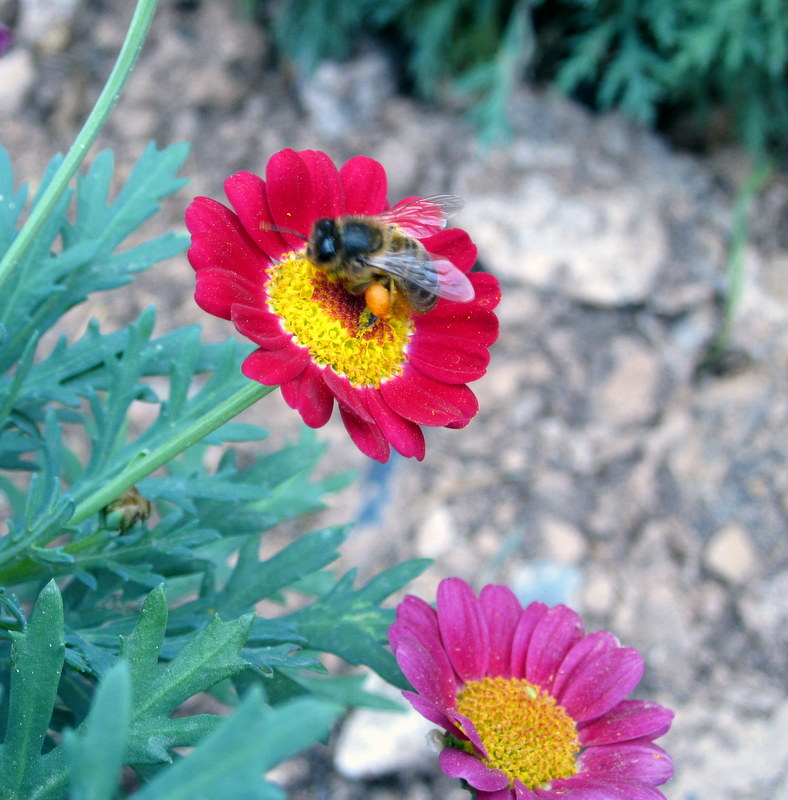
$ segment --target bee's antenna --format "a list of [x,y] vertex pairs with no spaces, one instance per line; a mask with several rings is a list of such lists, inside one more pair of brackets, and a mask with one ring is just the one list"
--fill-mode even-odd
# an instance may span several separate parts
[[308,241],[308,238],[301,233],[292,229],[280,226],[264,221],[260,221],[259,226],[260,229],[270,231],[290,234],[296,236],[304,241]]

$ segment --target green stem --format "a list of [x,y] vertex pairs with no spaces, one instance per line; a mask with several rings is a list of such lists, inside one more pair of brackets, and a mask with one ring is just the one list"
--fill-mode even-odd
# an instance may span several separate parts
[[103,485],[90,496],[78,504],[68,524],[77,525],[106,506],[139,481],[209,434],[272,391],[276,387],[264,386],[256,382],[251,382],[210,412],[177,434],[163,445],[136,458],[117,476]]
[[48,216],[74,176],[105,123],[116,103],[136,61],[156,10],[157,0],[139,0],[125,40],[111,74],[99,98],[68,153],[23,226],[0,262],[0,288],[7,279],[35,238]]

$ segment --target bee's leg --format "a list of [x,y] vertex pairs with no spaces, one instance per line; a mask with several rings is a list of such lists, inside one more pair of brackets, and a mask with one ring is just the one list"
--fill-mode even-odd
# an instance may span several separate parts
[[360,328],[365,329],[372,328],[378,321],[380,319],[367,308],[362,313],[360,317],[359,322]]

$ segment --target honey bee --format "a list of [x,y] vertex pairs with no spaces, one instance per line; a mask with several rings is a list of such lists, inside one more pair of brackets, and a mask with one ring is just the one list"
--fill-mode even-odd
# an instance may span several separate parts
[[386,319],[397,306],[421,315],[433,309],[440,297],[459,302],[468,302],[474,298],[474,289],[466,275],[446,259],[430,255],[417,237],[430,235],[444,228],[448,218],[462,207],[464,201],[453,195],[437,195],[411,201],[375,216],[348,215],[335,218],[324,218],[316,221],[307,240],[306,257],[325,272],[328,278],[339,283],[351,294],[364,297],[370,317],[368,325],[374,324],[378,318]]

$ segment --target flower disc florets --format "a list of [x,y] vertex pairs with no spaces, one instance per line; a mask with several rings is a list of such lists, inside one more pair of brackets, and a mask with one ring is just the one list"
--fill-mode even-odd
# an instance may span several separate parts
[[489,361],[489,348],[499,333],[494,309],[500,299],[498,282],[487,273],[470,273],[477,250],[465,231],[426,225],[417,238],[431,258],[447,262],[468,277],[475,296],[468,303],[440,299],[428,313],[415,314],[397,303],[383,319],[371,315],[361,294],[353,293],[306,257],[306,242],[316,221],[350,216],[370,218],[385,212],[394,225],[403,201],[390,209],[386,195],[387,178],[380,163],[360,155],[338,169],[323,152],[283,150],[267,163],[265,180],[248,172],[236,173],[224,183],[233,210],[207,197],[196,198],[186,211],[186,224],[193,238],[188,257],[197,274],[196,300],[205,311],[233,321],[239,331],[259,346],[243,363],[243,374],[266,385],[280,385],[284,398],[312,428],[326,424],[336,401],[348,432],[361,451],[382,462],[388,459],[391,445],[403,455],[423,459],[425,447],[421,426],[464,427],[477,412],[478,404],[467,383],[483,376]]
[[410,595],[400,605],[389,636],[397,661],[416,691],[403,693],[418,712],[447,731],[446,746],[440,753],[440,765],[448,775],[463,779],[474,789],[478,800],[615,799],[640,800],[665,800],[656,787],[672,777],[672,759],[652,741],[667,732],[674,714],[656,703],[625,699],[642,675],[643,661],[635,649],[621,647],[613,635],[603,631],[586,635],[578,616],[566,606],[549,607],[537,602],[523,608],[508,587],[487,585],[478,598],[464,581],[449,578],[439,586],[437,611]]

